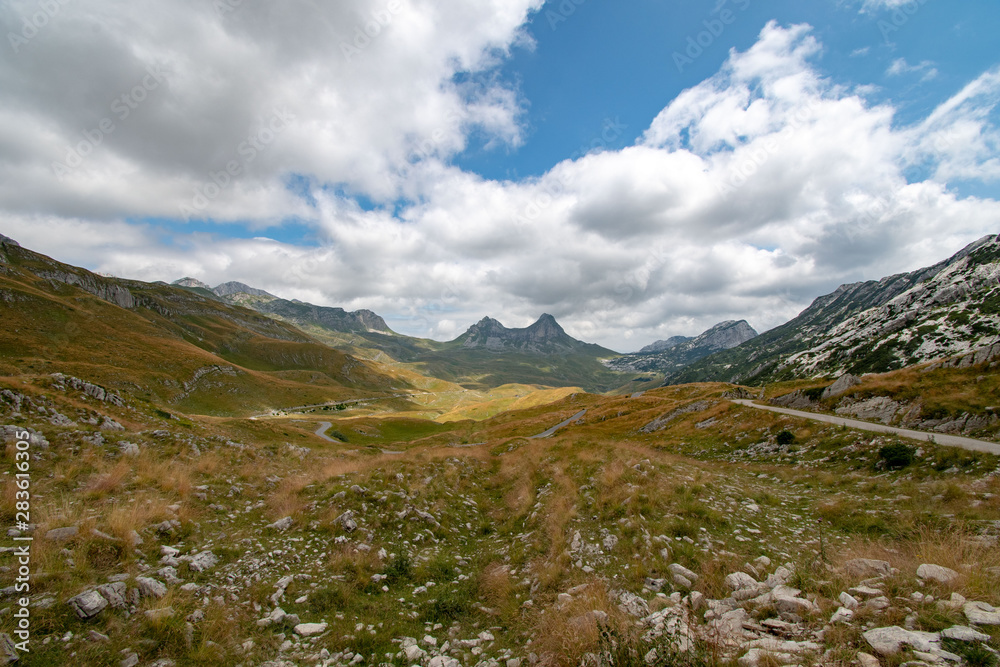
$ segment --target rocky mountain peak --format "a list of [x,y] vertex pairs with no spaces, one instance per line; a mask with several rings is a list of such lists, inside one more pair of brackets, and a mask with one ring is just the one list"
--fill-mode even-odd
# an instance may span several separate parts
[[185,277],[174,281],[170,284],[176,286],[194,288],[199,288],[212,291],[211,287],[205,283],[196,279],[189,277]]
[[508,351],[519,351],[537,353],[550,353],[571,350],[581,347],[585,344],[569,336],[552,315],[544,313],[537,321],[525,328],[508,328],[495,319],[486,317],[470,327],[457,341],[461,341],[462,347],[469,349],[479,348],[497,352]]
[[243,283],[234,281],[230,281],[219,285],[210,290],[220,297],[229,296],[235,294],[247,294],[252,296],[256,296],[278,298],[273,295],[263,290],[251,287]]

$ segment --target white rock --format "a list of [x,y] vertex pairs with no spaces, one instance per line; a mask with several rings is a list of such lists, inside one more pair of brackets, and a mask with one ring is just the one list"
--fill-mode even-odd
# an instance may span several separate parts
[[725,576],[725,584],[731,591],[735,591],[756,586],[758,582],[752,577],[750,575],[743,572],[735,572]]
[[842,591],[838,599],[838,600],[843,607],[850,610],[856,610],[859,606],[859,601],[848,593]]
[[776,595],[774,598],[774,604],[778,611],[784,613],[792,613],[800,616],[804,616],[818,611],[818,607],[810,601],[805,599],[795,597]]
[[273,523],[266,526],[266,528],[277,530],[282,532],[287,530],[294,524],[294,520],[291,516],[287,516]]
[[863,652],[859,652],[857,655],[857,659],[861,667],[881,667],[880,661],[873,655]]
[[699,579],[699,575],[687,568],[677,563],[674,563],[668,566],[668,570],[675,575],[679,575],[691,582],[695,582]]
[[967,642],[985,642],[991,639],[990,635],[976,631],[975,629],[965,626],[953,626],[944,630],[940,633],[942,637]]
[[891,573],[891,566],[889,562],[881,560],[859,558],[847,561],[844,565],[845,572],[850,576],[862,579],[881,576],[889,576]]
[[930,633],[918,633],[906,630],[897,626],[870,629],[862,634],[864,638],[877,654],[888,656],[897,654],[905,644],[917,650],[930,651],[936,648],[925,634]]
[[926,581],[932,581],[943,584],[949,584],[958,579],[959,573],[949,568],[933,564],[921,564],[917,570],[917,577]]
[[217,564],[219,559],[210,551],[203,551],[192,557],[189,563],[189,567],[196,572],[202,572],[212,568]]
[[321,634],[327,630],[328,625],[325,621],[320,623],[300,623],[294,627],[294,633],[302,637],[309,637]]
[[165,584],[154,579],[146,577],[136,577],[136,584],[142,597],[150,597],[161,598],[165,596],[167,591]]
[[978,625],[1000,625],[1000,610],[984,602],[978,601],[970,601],[965,604],[963,610],[965,615],[971,624]]
[[109,603],[97,590],[90,590],[73,597],[68,600],[68,604],[73,608],[79,618],[84,620],[94,617],[106,608]]
[[842,623],[846,623],[852,620],[855,612],[845,607],[841,607],[831,616],[830,621],[831,624]]

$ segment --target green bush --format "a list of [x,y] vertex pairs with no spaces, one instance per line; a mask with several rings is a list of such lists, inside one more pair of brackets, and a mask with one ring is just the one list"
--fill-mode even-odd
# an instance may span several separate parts
[[882,446],[878,453],[878,458],[890,469],[902,469],[912,464],[915,459],[915,450],[910,446],[900,443],[896,443]]
[[786,446],[791,444],[795,441],[795,437],[793,433],[787,430],[783,430],[777,434],[776,439],[777,444],[782,446]]

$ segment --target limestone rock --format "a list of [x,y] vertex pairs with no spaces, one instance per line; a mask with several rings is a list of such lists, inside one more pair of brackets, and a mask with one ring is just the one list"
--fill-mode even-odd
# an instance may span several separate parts
[[68,599],[68,603],[74,610],[79,618],[85,620],[95,616],[105,609],[108,605],[108,601],[96,590],[90,590]]
[[975,629],[965,626],[953,626],[944,630],[940,633],[942,637],[959,641],[970,642],[985,642],[990,640],[990,635],[976,631]]
[[887,576],[891,575],[891,565],[887,561],[862,558],[848,560],[844,565],[844,569],[847,574],[852,577],[862,579],[866,579],[872,577]]
[[976,625],[1000,625],[1000,610],[984,602],[976,601],[970,601],[965,604],[963,610],[965,615],[971,624]]
[[165,584],[149,577],[136,577],[136,584],[142,597],[150,597],[161,598],[165,596],[167,591]]
[[736,591],[748,588],[755,587],[758,583],[753,577],[743,572],[735,572],[725,576],[725,585],[732,591]]
[[321,634],[327,630],[328,625],[325,621],[320,623],[300,623],[294,627],[294,632],[300,636],[305,637],[309,637]]
[[196,572],[202,572],[212,568],[218,563],[218,558],[210,551],[203,551],[192,557],[188,564],[190,568]]
[[839,396],[855,386],[861,384],[861,380],[857,377],[850,374],[844,374],[822,392],[821,399],[825,399]]
[[959,573],[952,569],[934,564],[921,564],[917,570],[917,575],[919,579],[932,581],[943,584],[949,584],[955,581],[959,578]]

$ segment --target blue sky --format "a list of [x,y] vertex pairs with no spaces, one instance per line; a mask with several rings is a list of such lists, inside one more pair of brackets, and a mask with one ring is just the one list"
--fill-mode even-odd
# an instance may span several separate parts
[[102,0],[63,4],[37,27],[38,0],[12,0],[0,7],[0,26],[8,41],[0,50],[0,232],[64,261],[131,278],[168,281],[188,275],[212,284],[236,279],[284,296],[326,305],[375,310],[402,333],[449,340],[486,314],[518,327],[549,311],[576,337],[625,351],[677,334],[693,335],[724,319],[746,319],[761,331],[780,324],[841,283],[870,279],[934,263],[987,233],[1000,232],[999,5],[938,0],[692,1],[618,0],[345,0],[323,8],[308,0],[289,0],[280,12],[239,2],[222,12],[198,0],[139,0],[126,6]]

